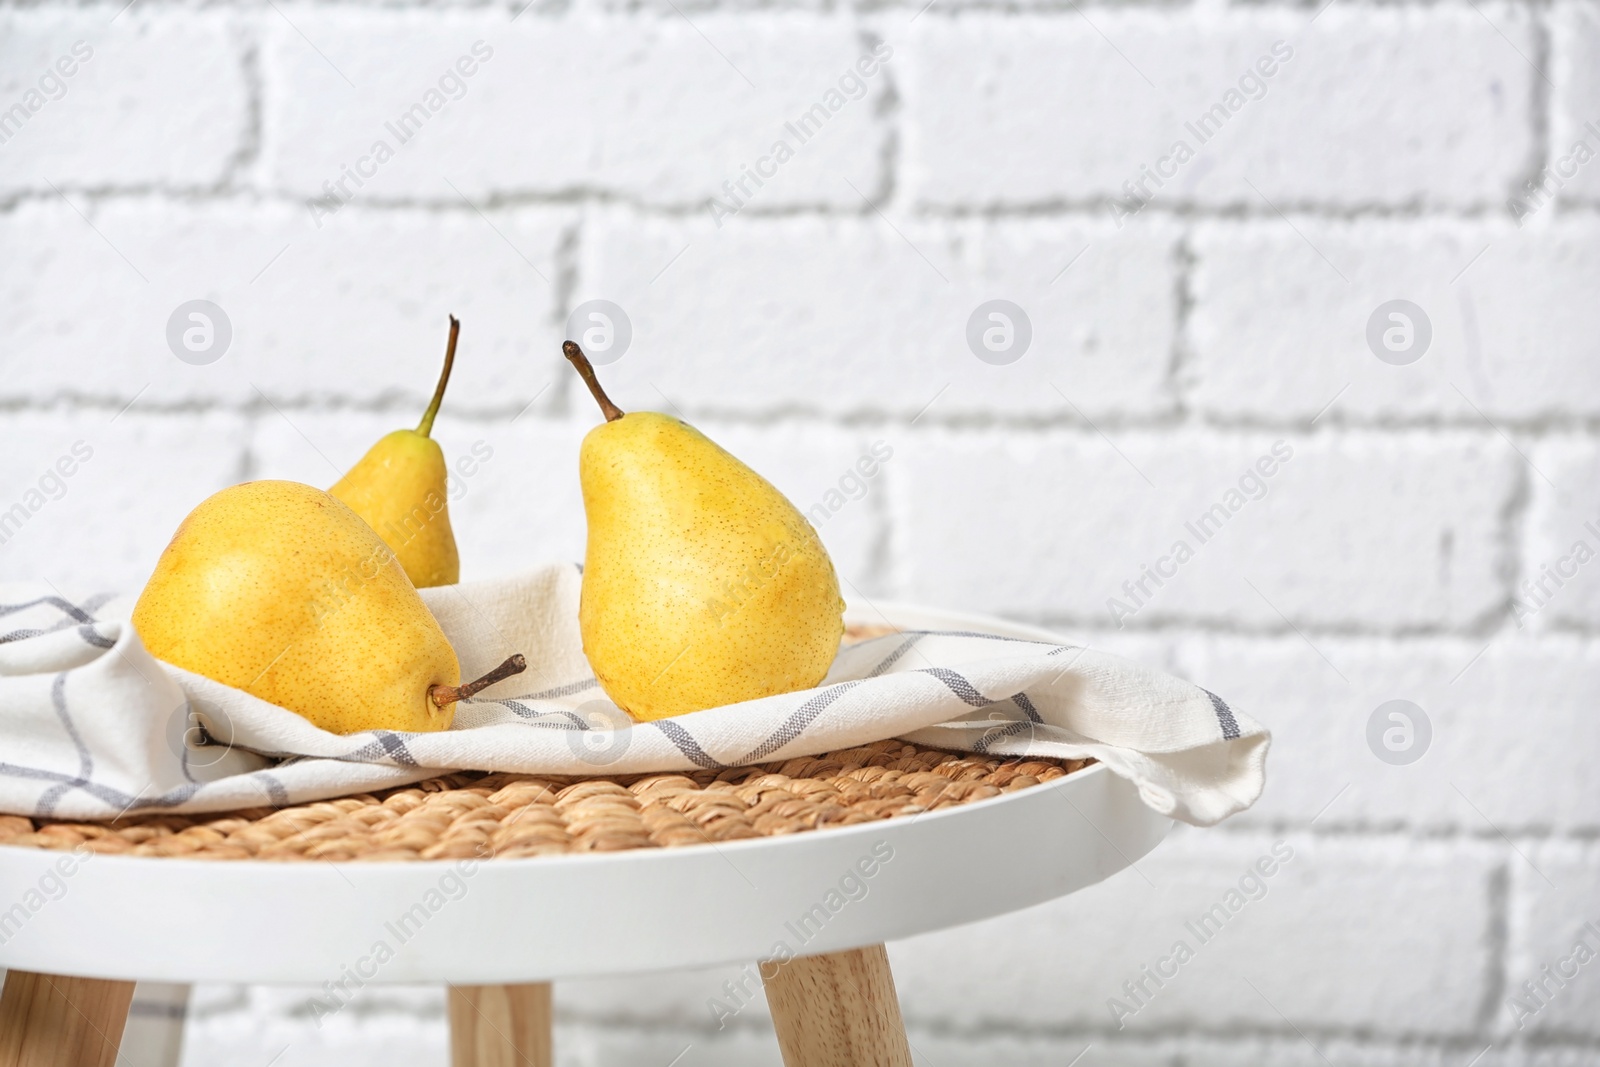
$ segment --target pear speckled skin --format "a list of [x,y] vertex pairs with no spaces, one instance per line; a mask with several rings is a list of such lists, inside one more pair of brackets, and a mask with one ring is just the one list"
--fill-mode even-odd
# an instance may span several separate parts
[[597,427],[586,436],[580,452],[580,477],[589,527],[579,622],[585,652],[606,694],[637,719],[650,720],[812,687],[823,678],[840,648],[843,605],[833,565],[811,525],[779,491],[744,464],[681,420],[653,412],[634,412]]
[[414,587],[423,588],[458,583],[460,570],[459,556],[448,514],[447,469],[442,450],[435,440],[414,430],[404,429],[385,434],[329,491],[361,516],[393,550]]
[[458,660],[444,634],[387,546],[353,510],[322,490],[287,481],[254,481],[225,489],[204,501],[184,520],[160,558],[135,607],[131,620],[147,648],[155,657],[294,711],[321,728],[340,735],[371,729],[424,732],[449,728],[456,705],[436,708],[428,695],[431,685],[456,686],[460,680]]

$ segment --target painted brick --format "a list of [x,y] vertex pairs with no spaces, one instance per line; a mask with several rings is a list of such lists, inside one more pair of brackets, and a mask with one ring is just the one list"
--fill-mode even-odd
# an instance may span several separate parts
[[[887,80],[882,69],[862,82],[854,64],[873,47],[845,22],[775,15],[757,22],[722,16],[552,20],[524,16],[509,25],[502,15],[388,13],[291,8],[294,26],[274,25],[267,48],[268,89],[266,166],[270,183],[302,197],[324,196],[323,182],[338,182],[345,165],[370,174],[359,189],[348,181],[344,189],[360,198],[417,199],[448,203],[495,193],[551,194],[593,190],[660,203],[701,206],[787,136],[792,154],[755,198],[766,207],[814,204],[860,207],[848,181],[870,193],[884,180],[875,118]],[[783,129],[832,91],[825,122],[804,142]],[[451,69],[464,57],[480,65],[465,79]],[[422,119],[403,126],[398,118],[420,103]],[[393,157],[380,161],[382,140]]]
[[1547,1048],[1521,1046],[1486,1055],[1481,1062],[1487,1067],[1567,1067],[1584,1067],[1593,1062],[1595,1053],[1592,1045],[1575,1045],[1574,1046]]
[[[1600,682],[1600,643],[1572,637],[1535,640],[1506,633],[1495,638],[1387,640],[1315,637],[1314,647],[1294,634],[1270,640],[1199,636],[1179,640],[1178,671],[1265,723],[1274,733],[1267,789],[1259,804],[1227,824],[1231,827],[1311,823],[1321,830],[1405,829],[1425,833],[1454,831],[1499,841],[1499,833],[1593,833],[1599,821],[1590,800],[1589,769],[1600,735],[1592,710]],[[1379,706],[1391,700],[1411,700],[1428,719],[1429,739],[1414,731],[1409,743],[1422,746],[1414,763],[1387,764],[1370,748],[1367,730]],[[1402,727],[1384,713],[1381,728]]]
[[[1471,845],[1292,837],[1284,841],[1294,855],[1265,880],[1265,894],[1243,905],[1204,943],[1185,925],[1218,903],[1274,842],[1274,838],[1181,831],[1132,868],[1070,897],[1015,915],[895,943],[889,948],[904,1010],[911,1021],[960,1028],[1098,1027],[1138,1037],[1194,1027],[1223,1032],[1241,1027],[1293,1034],[1292,1028],[1354,1028],[1388,1034],[1452,1033],[1473,1026],[1489,977],[1492,850]],[[1193,956],[1138,1006],[1122,988],[1181,941]],[[1135,1011],[1113,1016],[1112,997]]]
[[1600,452],[1592,442],[1577,438],[1555,438],[1529,453],[1538,470],[1529,480],[1531,497],[1514,610],[1517,621],[1534,632],[1567,626],[1593,627],[1600,622],[1600,568],[1594,564],[1600,553],[1600,513]]
[[[725,224],[662,222],[611,214],[586,243],[581,299],[606,298],[626,308],[634,324],[634,346],[607,376],[623,391],[656,403],[655,385],[688,409],[888,412],[907,417],[985,412],[1006,414],[1160,412],[1172,407],[1166,385],[1175,316],[1171,232],[1160,226],[1131,227],[1120,234],[1099,223],[952,225],[866,218],[757,220],[741,217]],[[967,343],[968,323],[981,303],[1002,298],[1020,306],[1031,323],[1032,342],[1020,358],[1005,366],[982,362]]]
[[724,983],[748,984],[750,978],[743,965],[725,966],[659,973],[576,979],[559,983],[555,992],[557,1012],[567,1018],[589,1022],[606,1021],[637,1029],[664,1028],[720,1032],[730,1034],[746,1031],[765,1032],[770,1026],[770,1017],[764,995],[742,1000],[743,1007],[731,1018],[720,1016],[727,1026],[718,1029],[719,1012],[709,1002],[716,998],[726,1004],[735,1004]]
[[[1556,194],[1563,200],[1592,202],[1600,193],[1600,169],[1594,162],[1600,155],[1600,134],[1588,128],[1591,124],[1600,131],[1600,11],[1591,3],[1563,3],[1555,6],[1551,15],[1553,97],[1550,156],[1546,196],[1537,203],[1547,203],[1549,194]],[[1578,142],[1583,142],[1586,151],[1574,151]]]
[[158,185],[192,189],[220,183],[245,141],[248,98],[240,47],[221,16],[190,12],[180,17],[104,8],[46,7],[0,12],[0,107],[5,114],[0,133],[7,163],[0,175],[0,191],[29,190],[53,196],[52,184],[64,190]]
[[[395,1067],[445,1062],[448,1055],[448,1030],[443,1014],[443,987],[428,990],[431,1011],[401,1010],[384,989],[360,995],[344,1012],[314,1020],[306,1002],[317,991],[309,987],[282,990],[278,997],[261,998],[259,987],[251,987],[245,1010],[209,1011],[193,1014],[186,1028],[182,1067],[210,1067],[217,1064],[266,1061],[276,1055],[279,1067]],[[196,994],[207,997],[206,987],[199,987]]]
[[556,1039],[561,1048],[556,1057],[560,1067],[608,1067],[620,1064],[670,1064],[676,1056],[676,1067],[780,1067],[782,1061],[775,1036],[768,1030],[731,1030],[724,1033],[658,1028],[635,1030],[603,1024],[557,1026]]
[[[1155,193],[1157,202],[1237,205],[1271,214],[1273,203],[1500,205],[1533,148],[1526,117],[1535,74],[1517,52],[1530,53],[1532,27],[1524,9],[1495,4],[1478,11],[1450,6],[1389,8],[1329,6],[1312,24],[1313,11],[1260,9],[1113,10],[1031,17],[926,18],[914,28],[906,89],[908,177],[917,200],[941,205],[1082,203],[1128,195],[1123,183],[1139,180],[1142,166],[1166,169],[1171,175]],[[1270,78],[1245,85],[1253,100],[1238,92],[1240,81],[1281,39],[1292,52]],[[1185,127],[1216,105],[1238,104],[1204,142]],[[1180,139],[1197,155],[1182,167],[1161,163]]]
[[1501,1034],[1548,1040],[1564,1037],[1592,1042],[1600,1038],[1600,893],[1600,852],[1592,842],[1550,842],[1524,844],[1523,855],[1510,859],[1512,897],[1504,999],[1495,1006],[1495,1027]]
[[[1301,421],[1316,417],[1328,404],[1330,419],[1450,417],[1482,426],[1484,418],[1528,420],[1553,416],[1594,417],[1600,395],[1600,369],[1592,355],[1600,314],[1588,296],[1600,283],[1599,226],[1592,220],[1568,220],[1518,231],[1507,223],[1327,222],[1305,218],[1291,225],[1277,220],[1248,223],[1207,223],[1196,227],[1192,365],[1187,370],[1189,393],[1198,408],[1219,417]],[[1366,337],[1375,316],[1382,329],[1396,324],[1379,307],[1399,298],[1420,306],[1432,335],[1428,347],[1407,366],[1380,361]],[[1418,319],[1410,343],[1418,346],[1423,332]]]
[[1002,1063],[1010,1067],[1065,1067],[1078,1058],[1083,1067],[1178,1067],[1185,1063],[1171,1045],[1144,1045],[1107,1039],[1101,1034],[1078,1036],[1023,1036],[1005,1033],[986,1034],[980,1037],[956,1036],[940,1030],[928,1032],[913,1027],[908,1033],[913,1061],[945,1067],[983,1067]]
[[[0,511],[10,512],[19,503],[31,512],[21,525],[5,524],[10,536],[0,548],[0,581],[51,582],[70,598],[105,592],[137,593],[182,519],[204,498],[238,479],[244,454],[245,420],[225,413],[180,418],[144,414],[135,409],[123,414],[92,411],[8,413],[0,425]],[[82,462],[58,466],[63,457],[75,457]]]
[[1204,1039],[1184,1043],[1183,1067],[1458,1067],[1472,1060],[1474,1067],[1558,1067],[1576,1067],[1584,1061],[1558,1052],[1497,1048],[1486,1037],[1464,1036],[1433,1043],[1407,1041],[1398,1045],[1333,1035],[1292,1035],[1276,1040],[1231,1041],[1224,1039]]
[[[95,212],[93,228],[61,203],[30,205],[0,217],[0,286],[12,297],[0,337],[13,358],[0,385],[0,398],[37,399],[65,394],[93,397],[116,408],[139,394],[143,403],[209,400],[257,404],[263,394],[280,404],[305,399],[401,402],[420,413],[437,378],[451,312],[464,321],[459,358],[446,408],[515,411],[566,375],[552,318],[555,251],[564,229],[559,218],[534,210],[493,211],[491,223],[472,211],[375,214],[351,207],[317,231],[302,211],[288,207],[174,206],[156,202],[122,202]],[[195,298],[213,301],[231,322],[232,341],[221,358],[205,366],[181,362],[168,345],[168,325],[180,305]]]
[[[1385,628],[1467,624],[1502,605],[1496,513],[1509,499],[1516,459],[1498,439],[1459,435],[1361,435],[1280,438],[1293,455],[1251,491],[1262,498],[1228,497],[1275,443],[1271,436],[1125,433],[1109,439],[1083,434],[1031,435],[974,433],[907,436],[896,529],[903,598],[1028,617],[1145,625],[1178,619],[1278,628],[1287,620],[1299,624]],[[1163,586],[1123,587],[1141,580],[1145,565],[1177,572]],[[1229,519],[1190,529],[1213,505],[1242,504]],[[1193,555],[1186,563],[1163,562],[1182,540]],[[1006,551],[993,551],[996,521],[1004,515]]]
[[[824,0],[567,0],[572,8],[587,12],[592,11],[615,15],[636,15],[642,12],[659,15],[676,15],[671,4],[677,2],[679,9],[686,13],[748,14],[752,15],[797,12],[828,12],[832,6]],[[541,0],[541,4],[557,10],[566,4],[562,0]]]

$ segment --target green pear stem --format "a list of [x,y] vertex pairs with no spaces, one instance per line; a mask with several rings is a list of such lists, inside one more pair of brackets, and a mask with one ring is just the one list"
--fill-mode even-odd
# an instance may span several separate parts
[[445,359],[441,374],[431,400],[417,429],[417,433],[425,438],[429,436],[443,397],[453,366],[460,326],[459,320],[449,315],[450,328]]
[[574,366],[594,397],[608,422],[618,420],[626,414],[610,400],[599,383],[591,363],[576,342],[568,340],[563,343],[563,354]]
[[514,654],[488,673],[473,681],[457,686],[435,685],[429,688],[429,697],[436,706],[442,709],[450,704],[470,697],[496,683],[524,671],[527,665],[523,654]]

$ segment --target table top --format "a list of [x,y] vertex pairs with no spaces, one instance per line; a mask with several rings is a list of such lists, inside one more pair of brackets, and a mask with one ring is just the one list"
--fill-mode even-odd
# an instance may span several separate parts
[[[838,951],[957,925],[1028,907],[1101,881],[1152,850],[1172,824],[1142,804],[1134,786],[1098,764],[1044,784],[951,808],[875,822],[783,836],[672,848],[511,859],[376,863],[213,861],[107,855],[84,858],[40,849],[0,847],[0,966],[83,976],[147,980],[366,985],[429,982],[492,984],[699,966]],[[856,622],[888,621],[901,628],[960,628],[1039,638],[1041,631],[975,616],[884,604],[850,613]]]

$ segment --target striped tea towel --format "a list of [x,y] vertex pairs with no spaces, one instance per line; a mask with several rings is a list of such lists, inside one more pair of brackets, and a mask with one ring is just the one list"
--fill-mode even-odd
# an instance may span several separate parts
[[292,712],[150,657],[129,621],[132,599],[100,597],[73,604],[51,590],[0,586],[0,798],[0,813],[97,820],[135,811],[208,811],[303,802],[410,783],[449,769],[590,775],[717,768],[815,754],[892,737],[946,749],[1010,756],[1094,757],[1136,784],[1155,810],[1195,825],[1210,825],[1254,803],[1263,788],[1268,733],[1217,697],[1180,679],[1084,648],[968,633],[910,632],[885,636],[842,649],[826,679],[816,688],[647,723],[634,723],[604,696],[583,656],[576,618],[581,575],[573,565],[556,565],[512,578],[421,591],[458,653],[464,678],[476,678],[514,652],[524,652],[530,668],[459,704],[451,731],[423,734],[376,731],[344,736],[324,732]]

